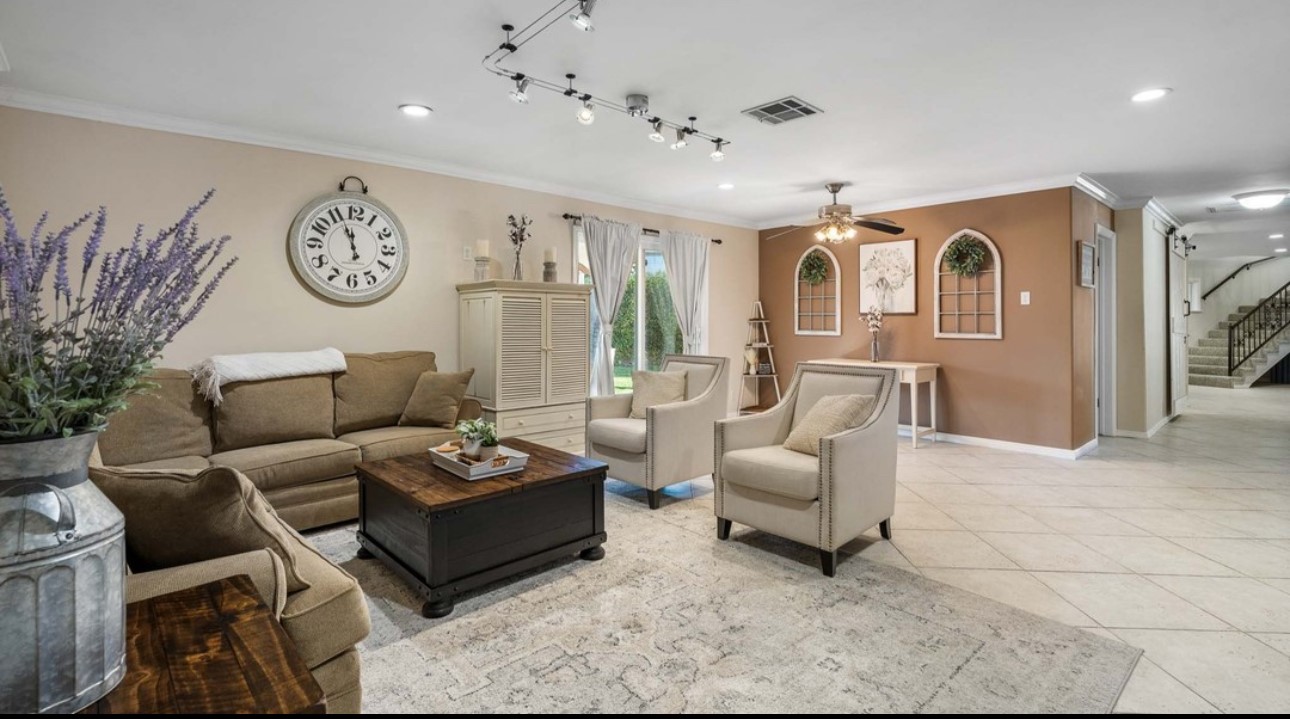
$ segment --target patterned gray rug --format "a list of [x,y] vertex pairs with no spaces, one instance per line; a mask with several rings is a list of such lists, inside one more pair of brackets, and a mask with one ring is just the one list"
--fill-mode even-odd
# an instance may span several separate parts
[[310,540],[359,579],[368,595],[374,631],[362,645],[364,711],[381,713],[512,712],[884,712],[1110,712],[1141,651],[894,568],[853,557],[840,560],[836,579],[821,575],[815,550],[739,527],[728,543],[715,540],[711,500],[699,486],[651,513],[640,492],[613,481],[606,500],[607,555],[600,563],[571,559],[460,600],[453,614],[437,621],[420,617],[418,596],[376,560],[356,560],[352,525],[311,533]]

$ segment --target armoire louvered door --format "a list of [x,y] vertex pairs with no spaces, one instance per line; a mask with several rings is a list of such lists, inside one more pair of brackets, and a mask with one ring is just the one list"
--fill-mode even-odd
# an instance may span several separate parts
[[545,402],[544,302],[545,298],[539,295],[502,294],[501,299],[501,322],[499,342],[500,361],[498,405],[504,407],[538,404]]
[[572,402],[584,400],[588,394],[589,371],[589,310],[587,297],[572,297],[548,296],[548,302],[546,346],[547,350],[546,373],[546,398],[548,403]]

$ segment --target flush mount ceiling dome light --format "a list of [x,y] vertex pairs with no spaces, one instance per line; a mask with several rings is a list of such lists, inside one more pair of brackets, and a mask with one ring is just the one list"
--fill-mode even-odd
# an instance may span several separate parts
[[1246,209],[1269,209],[1280,205],[1287,195],[1290,195],[1290,190],[1284,189],[1274,189],[1249,192],[1236,194],[1232,197]]
[[1163,87],[1151,88],[1142,90],[1132,95],[1131,100],[1136,103],[1141,103],[1150,102],[1161,99],[1172,92],[1173,88]]
[[402,113],[408,116],[420,118],[429,116],[432,112],[431,108],[427,106],[418,104],[402,104],[397,107]]
[[1278,240],[1284,238],[1284,233],[1275,233],[1268,236],[1270,240]]
[[505,40],[483,59],[483,67],[488,71],[507,80],[509,98],[517,104],[527,104],[530,99],[529,90],[539,89],[561,94],[579,103],[575,116],[579,123],[589,125],[594,122],[596,110],[611,110],[649,124],[648,140],[660,144],[667,143],[675,132],[675,141],[668,144],[674,149],[686,148],[691,138],[712,143],[714,148],[707,156],[714,162],[723,161],[732,144],[731,140],[701,131],[695,127],[696,117],[689,117],[689,125],[650,113],[649,96],[634,91],[621,102],[592,94],[574,87],[574,73],[566,73],[567,85],[537,77],[503,65],[521,49],[565,15],[579,30],[593,30],[591,18],[597,0],[559,0],[544,13],[517,32],[512,24],[502,24]]

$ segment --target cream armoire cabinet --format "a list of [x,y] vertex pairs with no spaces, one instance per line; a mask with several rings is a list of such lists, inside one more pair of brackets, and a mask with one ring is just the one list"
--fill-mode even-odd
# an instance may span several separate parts
[[496,422],[501,438],[516,437],[577,454],[585,450],[585,405],[589,387],[590,285],[495,280],[457,285],[459,296],[459,367],[476,369],[467,393],[481,403],[485,419]]

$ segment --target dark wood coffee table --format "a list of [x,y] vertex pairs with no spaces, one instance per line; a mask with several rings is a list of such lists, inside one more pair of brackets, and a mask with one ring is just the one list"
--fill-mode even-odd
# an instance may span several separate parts
[[589,561],[604,557],[604,482],[608,465],[522,440],[506,439],[502,444],[531,455],[524,471],[476,481],[465,480],[435,466],[428,452],[357,464],[360,491],[359,558],[377,557],[417,588],[425,599],[421,614],[433,618],[450,615],[457,595],[574,553]]
[[101,700],[85,709],[84,713],[121,714],[325,713],[326,697],[286,633],[266,606],[248,576],[241,575],[128,604],[126,611],[127,673],[119,685]]

